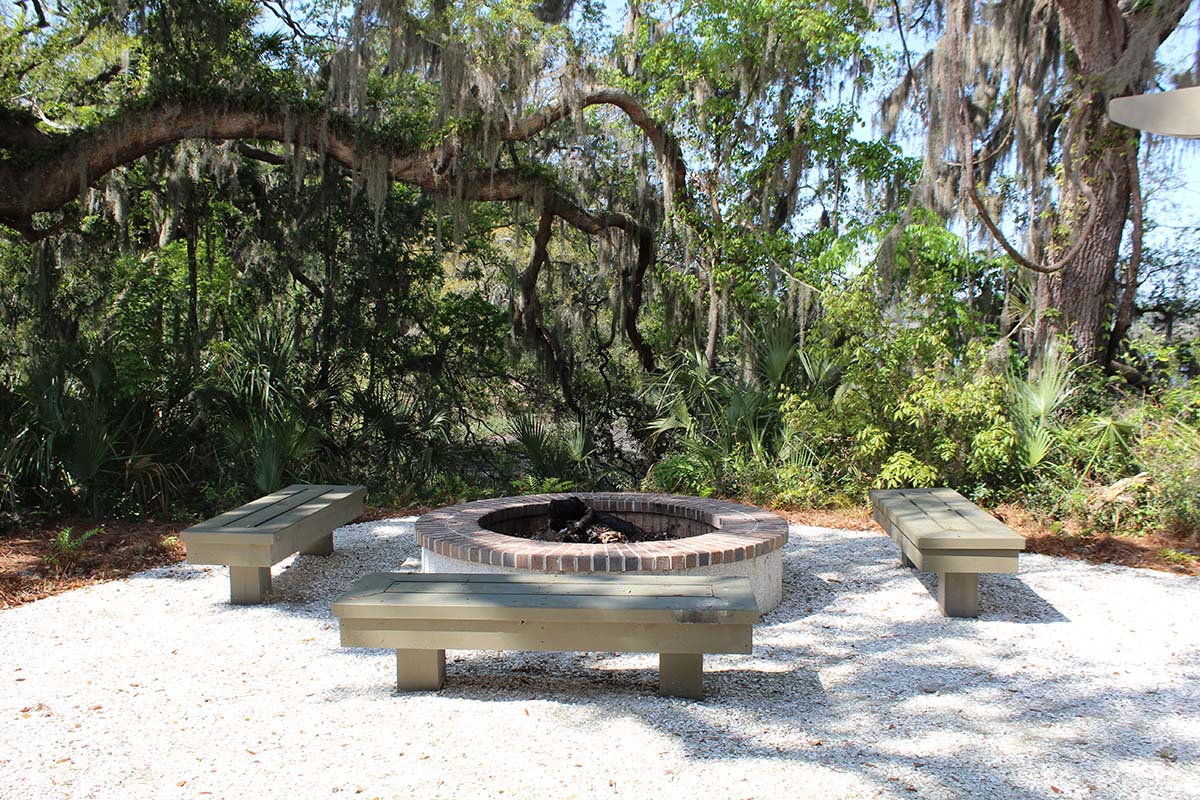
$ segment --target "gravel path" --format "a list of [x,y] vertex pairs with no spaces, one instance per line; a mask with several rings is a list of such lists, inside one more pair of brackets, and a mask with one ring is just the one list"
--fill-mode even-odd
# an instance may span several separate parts
[[785,600],[756,630],[754,655],[706,657],[706,701],[658,698],[655,655],[454,652],[448,655],[448,685],[442,693],[394,694],[391,651],[342,650],[330,600],[366,571],[417,567],[411,521],[391,520],[339,528],[332,558],[305,556],[275,568],[276,605],[231,608],[224,568],[169,566],[0,612],[0,798],[203,798],[573,798],[1200,798],[1200,582],[1194,579],[1027,554],[1019,576],[984,576],[979,621],[939,617],[930,579],[899,568],[894,545],[880,534],[794,526],[784,554]]

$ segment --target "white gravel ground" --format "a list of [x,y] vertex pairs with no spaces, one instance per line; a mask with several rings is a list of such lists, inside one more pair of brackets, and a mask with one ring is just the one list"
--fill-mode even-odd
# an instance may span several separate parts
[[456,652],[448,655],[448,687],[440,693],[395,694],[391,651],[342,650],[329,603],[357,577],[371,571],[416,567],[411,519],[339,528],[332,558],[304,556],[275,568],[276,605],[232,608],[224,568],[166,567],[0,612],[0,798],[317,798],[335,795],[390,798],[1015,798],[1200,798],[1200,580],[1033,555],[1022,556],[1020,576],[984,576],[980,620],[951,620],[938,616],[931,578],[899,568],[893,544],[880,534],[794,526],[784,556],[785,598],[757,629],[753,656],[706,657],[707,701],[658,698],[655,655]]

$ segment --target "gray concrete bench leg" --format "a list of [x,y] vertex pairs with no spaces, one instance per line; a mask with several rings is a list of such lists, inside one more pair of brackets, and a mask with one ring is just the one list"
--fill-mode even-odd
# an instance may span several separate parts
[[900,552],[900,563],[901,567],[910,568],[915,568],[915,564],[909,559],[902,549]]
[[271,590],[271,573],[269,567],[256,567],[230,566],[231,604],[263,604]]
[[397,691],[435,691],[443,688],[445,677],[445,650],[430,650],[396,649],[396,659]]
[[332,554],[334,550],[333,536],[332,531],[307,547],[300,550],[300,554],[308,554],[322,556],[327,556]]
[[950,617],[978,617],[979,611],[978,573],[938,573],[938,601],[944,615]]
[[674,696],[699,699],[704,698],[703,679],[703,654],[660,653],[659,658],[660,681],[659,694],[665,696]]

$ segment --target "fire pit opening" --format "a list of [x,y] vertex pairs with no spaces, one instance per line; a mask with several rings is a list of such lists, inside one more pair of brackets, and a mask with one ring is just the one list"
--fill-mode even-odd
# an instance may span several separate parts
[[424,572],[471,572],[616,573],[718,575],[742,575],[751,579],[760,610],[765,612],[778,605],[782,595],[782,547],[787,538],[787,522],[773,513],[749,506],[704,498],[630,493],[581,493],[498,498],[439,509],[421,517],[415,528]]
[[586,501],[575,495],[549,499],[547,513],[522,518],[494,519],[495,514],[484,515],[480,520],[481,525],[490,530],[509,535],[539,541],[582,544],[614,544],[669,540],[711,532],[712,527],[701,522],[663,514],[623,512],[619,513],[601,500]]

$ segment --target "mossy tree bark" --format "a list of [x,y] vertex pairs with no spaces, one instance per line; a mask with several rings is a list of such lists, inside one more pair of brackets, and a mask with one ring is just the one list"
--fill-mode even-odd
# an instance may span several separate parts
[[[1112,122],[1106,115],[1107,100],[1140,91],[1154,75],[1153,56],[1159,45],[1177,26],[1190,3],[1186,2],[1120,5],[1112,0],[1058,0],[1061,19],[1073,56],[1067,59],[1069,78],[1077,94],[1066,124],[1077,131],[1064,163],[1074,165],[1071,171],[1064,170],[1059,208],[1049,250],[1052,262],[1060,263],[1061,270],[1037,277],[1035,343],[1042,346],[1055,334],[1068,333],[1078,356],[1089,362],[1106,363],[1115,356],[1131,321],[1132,295],[1137,292],[1139,241],[1133,242],[1133,254],[1119,282],[1118,271],[1122,242],[1138,180],[1135,167],[1141,138],[1137,132]],[[1140,236],[1140,225],[1135,224],[1134,236]]]

